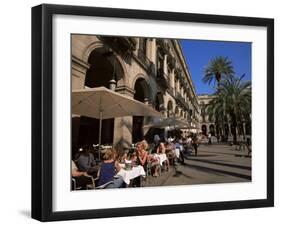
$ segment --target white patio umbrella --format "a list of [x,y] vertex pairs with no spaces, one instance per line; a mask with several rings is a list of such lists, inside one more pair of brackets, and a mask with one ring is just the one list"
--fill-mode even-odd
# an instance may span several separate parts
[[102,120],[111,118],[127,116],[162,116],[162,114],[149,106],[145,104],[130,98],[123,95],[110,90],[104,87],[99,87],[97,88],[93,88],[76,90],[72,90],[72,114],[81,115],[94,118],[99,119],[99,159],[100,157],[101,136],[102,124]]
[[166,118],[159,118],[154,122],[150,124],[144,126],[144,128],[167,128],[167,127],[172,130],[173,129],[180,129],[188,127],[188,123],[178,118],[172,117],[168,117]]
[[195,126],[190,125],[184,126],[179,129],[190,129],[188,130],[195,129],[199,129]]

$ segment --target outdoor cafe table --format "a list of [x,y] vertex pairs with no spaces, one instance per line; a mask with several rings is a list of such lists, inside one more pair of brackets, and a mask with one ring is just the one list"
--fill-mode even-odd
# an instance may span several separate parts
[[165,154],[154,154],[154,156],[156,156],[159,160],[160,165],[162,166],[163,162],[167,160],[168,160],[167,157],[167,155]]
[[121,168],[117,174],[117,176],[121,176],[123,179],[125,183],[129,185],[130,184],[130,180],[131,180],[139,176],[141,176],[145,177],[146,174],[144,170],[143,166],[140,165],[132,167],[132,168],[133,169],[129,170],[124,169],[124,164],[120,164]]
[[166,152],[171,152],[175,154],[178,159],[180,155],[180,150],[178,148],[172,149],[168,149],[167,147]]
[[177,158],[179,158],[180,154],[180,152],[179,148],[174,149],[173,151]]

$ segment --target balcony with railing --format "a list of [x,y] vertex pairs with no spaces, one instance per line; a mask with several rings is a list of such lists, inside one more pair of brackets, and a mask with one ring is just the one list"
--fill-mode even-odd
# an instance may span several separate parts
[[177,103],[181,105],[184,109],[188,110],[189,108],[188,104],[187,103],[180,93],[178,91],[176,94],[176,99]]
[[159,83],[164,89],[168,89],[169,87],[169,78],[167,74],[165,74],[163,69],[161,68],[160,67],[157,71],[157,75],[156,79]]
[[137,58],[138,56],[138,60],[140,60],[143,65],[148,69],[152,69],[151,68],[153,64],[148,58],[145,53],[146,52],[144,52],[141,50],[139,50],[137,56],[138,54]]
[[129,52],[133,52],[136,48],[136,44],[137,44],[136,40],[133,38],[127,37],[123,37],[105,36],[101,36],[100,39],[101,39],[106,43],[108,44],[113,48],[118,51],[125,53]]

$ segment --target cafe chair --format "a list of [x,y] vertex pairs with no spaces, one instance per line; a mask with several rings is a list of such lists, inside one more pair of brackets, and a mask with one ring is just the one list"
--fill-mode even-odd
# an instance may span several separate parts
[[[89,178],[89,183],[87,183],[86,188],[86,190],[90,190],[95,188],[97,186],[95,186],[97,178],[93,178],[92,176],[84,176],[88,178]],[[74,177],[72,177],[72,190],[81,190],[84,188],[81,186],[77,186],[77,181],[75,180],[78,180]]]
[[77,187],[77,183],[75,178],[72,178],[72,190],[79,190],[83,188],[81,186]]
[[87,191],[88,189],[92,189],[94,186],[95,185],[91,183],[87,184],[85,188],[81,187],[83,186],[78,186],[77,183],[77,178],[73,177],[72,178],[72,190],[84,190],[86,187]]
[[152,167],[151,162],[148,162],[146,166],[146,177],[149,177],[147,176],[152,175]]
[[109,185],[113,183],[113,181],[110,181],[106,183],[97,187],[94,188],[96,189],[104,189]]

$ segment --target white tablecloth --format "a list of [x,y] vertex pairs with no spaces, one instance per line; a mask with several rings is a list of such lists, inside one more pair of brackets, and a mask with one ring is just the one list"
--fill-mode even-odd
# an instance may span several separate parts
[[173,150],[173,151],[177,158],[179,158],[180,154],[180,150],[177,148]]
[[154,157],[158,158],[159,160],[160,165],[162,166],[163,162],[167,160],[167,155],[165,154],[154,154]]
[[139,166],[141,165],[134,167],[130,170],[126,170],[122,168],[120,170],[117,174],[117,176],[122,176],[123,179],[126,184],[130,184],[130,180],[139,176],[145,176],[146,174],[144,170],[143,166]]

